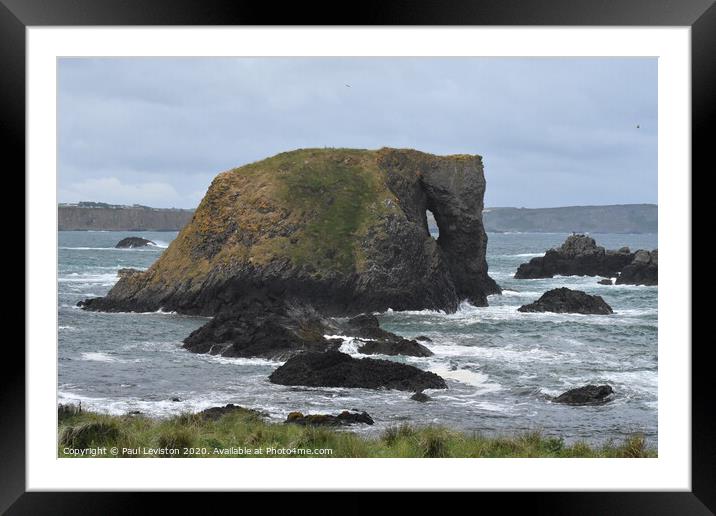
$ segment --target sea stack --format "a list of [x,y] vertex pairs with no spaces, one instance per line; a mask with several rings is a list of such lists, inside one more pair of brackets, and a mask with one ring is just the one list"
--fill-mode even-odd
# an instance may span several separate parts
[[[488,295],[501,290],[488,275],[485,255],[487,240],[482,220],[485,179],[480,155],[437,156],[412,150],[384,148],[376,151],[348,149],[303,149],[285,153],[217,175],[190,221],[162,255],[147,271],[122,277],[106,296],[80,302],[85,309],[105,311],[155,311],[161,309],[189,314],[212,315],[237,307],[248,296],[274,295],[309,304],[325,315],[347,315],[386,310],[438,309],[454,313],[462,299],[485,307]],[[436,241],[428,232],[426,210],[433,212],[441,234]]]

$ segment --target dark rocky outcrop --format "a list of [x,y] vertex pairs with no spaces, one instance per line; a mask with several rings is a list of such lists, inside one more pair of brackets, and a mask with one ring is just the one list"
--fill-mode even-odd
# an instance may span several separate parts
[[409,340],[400,338],[397,342],[387,341],[368,341],[357,349],[360,354],[373,355],[378,354],[383,355],[397,355],[421,357],[427,357],[434,354],[426,347],[413,340]]
[[648,251],[640,250],[635,253],[633,261],[623,269],[617,278],[616,284],[649,285],[658,285],[658,250]]
[[412,366],[391,361],[370,358],[356,359],[346,354],[334,351],[321,353],[310,352],[297,355],[278,368],[268,378],[273,383],[284,385],[296,385],[318,387],[344,387],[377,389],[382,388],[413,391],[420,391],[424,389],[446,389],[447,385],[441,377],[431,372],[425,371]]
[[614,391],[612,387],[608,385],[590,385],[592,384],[572,389],[556,397],[552,401],[556,403],[562,403],[572,405],[595,405],[607,403],[613,399]]
[[255,357],[276,360],[285,360],[299,353],[310,351],[319,352],[338,349],[343,343],[343,339],[324,336],[339,334],[364,339],[365,343],[357,350],[361,353],[372,354],[422,356],[431,356],[432,352],[421,344],[381,329],[377,318],[372,315],[363,315],[344,321],[323,317],[310,307],[291,300],[285,300],[266,295],[244,299],[234,310],[220,313],[207,323],[190,334],[184,341],[184,347],[190,351],[230,357]]
[[128,237],[119,241],[115,246],[115,248],[136,248],[145,247],[149,245],[157,245],[153,241],[138,237]]
[[564,287],[551,290],[545,293],[536,301],[530,304],[521,306],[517,311],[524,312],[540,312],[571,313],[605,315],[614,313],[611,307],[605,302],[601,296],[591,295],[581,291],[573,290]]
[[607,250],[603,247],[597,245],[594,239],[585,235],[578,234],[569,236],[559,248],[547,250],[543,257],[532,258],[529,262],[520,265],[514,277],[518,279],[528,279],[551,278],[557,275],[605,276],[614,277],[634,259],[634,254],[627,247],[616,250]]
[[228,405],[207,408],[197,414],[202,418],[208,420],[217,420],[225,415],[233,413],[243,413],[261,417],[267,415],[255,409],[250,409],[232,404],[226,404]]
[[294,304],[269,296],[244,299],[233,311],[220,313],[206,324],[193,332],[184,341],[184,347],[192,352],[207,353],[229,357],[258,357],[276,360],[285,360],[299,353],[307,351],[324,351],[338,348],[343,341],[326,339],[324,335],[329,332],[326,321],[309,307]]
[[[481,156],[474,155],[437,156],[404,149],[357,150],[347,149],[305,149],[288,152],[217,175],[190,221],[148,271],[121,278],[105,297],[86,300],[83,309],[105,311],[175,311],[179,313],[211,316],[238,308],[246,297],[265,293],[311,305],[327,316],[347,316],[384,310],[437,309],[454,312],[463,299],[485,307],[488,295],[501,290],[488,275],[485,254],[487,238],[481,221],[485,183]],[[441,233],[437,240],[429,235],[425,210],[433,212]]]
[[597,283],[603,285],[612,285],[613,283],[612,279],[608,278],[602,278],[604,279],[600,279]]
[[374,421],[367,412],[348,411],[344,411],[337,415],[319,414],[304,414],[300,412],[293,412],[289,413],[285,422],[295,424],[306,426],[341,426],[359,423],[373,425]]
[[378,318],[371,314],[361,314],[342,324],[338,323],[341,333],[367,341],[357,350],[363,354],[404,355],[422,357],[433,356],[432,352],[426,347],[413,340],[406,339],[380,328]]

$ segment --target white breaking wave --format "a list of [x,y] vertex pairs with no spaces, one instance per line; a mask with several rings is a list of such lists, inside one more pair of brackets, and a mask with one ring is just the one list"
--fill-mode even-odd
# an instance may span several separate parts
[[497,383],[492,383],[488,381],[489,378],[487,374],[477,372],[466,369],[452,369],[445,365],[435,365],[428,370],[444,378],[454,380],[472,386],[477,387],[478,393],[483,394],[497,391],[502,389],[501,385]]
[[121,358],[102,352],[82,352],[81,355],[81,360],[86,361],[104,362],[111,363],[109,362],[124,363],[137,363],[144,362],[147,360],[144,358],[137,358],[131,359],[125,358]]
[[118,279],[117,273],[71,273],[68,275],[59,277],[57,282],[66,283],[107,283],[111,282],[113,285]]
[[116,362],[120,361],[116,358],[101,352],[87,352],[82,354],[82,360],[88,361],[109,362]]

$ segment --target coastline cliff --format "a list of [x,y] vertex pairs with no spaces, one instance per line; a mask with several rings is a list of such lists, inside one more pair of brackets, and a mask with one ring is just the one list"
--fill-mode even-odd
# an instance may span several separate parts
[[137,205],[129,206],[90,202],[81,202],[77,204],[59,204],[58,209],[58,231],[81,231],[94,230],[117,231],[179,231],[191,218],[195,210],[154,208]]

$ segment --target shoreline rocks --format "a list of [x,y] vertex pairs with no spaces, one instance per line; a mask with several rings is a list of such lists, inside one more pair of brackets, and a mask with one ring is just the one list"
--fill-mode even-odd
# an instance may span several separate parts
[[649,251],[640,250],[635,253],[633,261],[623,269],[617,278],[616,284],[626,284],[652,286],[658,284],[658,250]]
[[604,315],[612,314],[614,310],[599,296],[587,294],[584,292],[563,287],[545,292],[537,301],[520,307],[517,311],[527,313],[543,312],[564,313],[570,313]]
[[197,413],[197,415],[207,420],[217,420],[224,416],[224,415],[233,413],[240,412],[262,417],[266,415],[266,414],[258,410],[242,407],[231,403],[224,406],[211,407]]
[[608,385],[594,385],[590,384],[588,385],[572,389],[554,398],[552,401],[556,403],[561,403],[571,405],[600,405],[608,402],[613,399],[614,391],[612,387]]
[[195,353],[206,353],[227,357],[264,358],[274,360],[285,360],[299,353],[310,351],[324,351],[338,349],[342,341],[325,339],[327,328],[322,318],[312,308],[293,304],[273,297],[257,297],[243,302],[235,311],[221,313],[184,339],[184,348]]
[[432,352],[426,347],[413,340],[409,340],[380,328],[378,318],[371,314],[363,314],[344,322],[323,317],[311,307],[292,301],[266,296],[244,300],[235,311],[221,313],[184,339],[184,348],[195,353],[206,353],[228,357],[263,358],[274,360],[286,360],[299,353],[331,351],[338,350],[343,343],[343,339],[325,336],[339,334],[366,340],[358,349],[358,353],[367,354],[402,355],[421,357],[432,356]]
[[576,234],[568,237],[559,248],[547,250],[544,256],[532,258],[528,263],[524,263],[519,266],[514,276],[515,279],[536,279],[551,278],[557,275],[572,276],[570,275],[614,277],[633,260],[634,255],[627,246],[617,250],[605,250],[603,246],[598,246],[593,238],[580,234]]
[[138,237],[128,237],[119,241],[115,246],[115,248],[138,248],[145,247],[149,245],[157,245],[153,241]]
[[378,318],[371,314],[361,314],[342,324],[338,323],[340,331],[344,334],[367,341],[358,348],[358,352],[364,354],[403,355],[407,356],[426,357],[434,355],[429,349],[415,340],[409,340],[380,328]]
[[373,425],[374,421],[367,412],[347,411],[342,411],[339,415],[321,414],[304,414],[300,412],[293,412],[289,413],[285,422],[286,423],[296,424],[304,426],[343,426],[361,423],[362,424]]
[[283,385],[295,385],[317,387],[344,387],[377,389],[382,388],[413,391],[421,391],[425,389],[446,389],[447,385],[444,379],[434,373],[422,370],[412,366],[387,360],[367,358],[357,359],[338,351],[327,351],[322,353],[309,352],[296,355],[274,371],[268,378],[271,383]]

